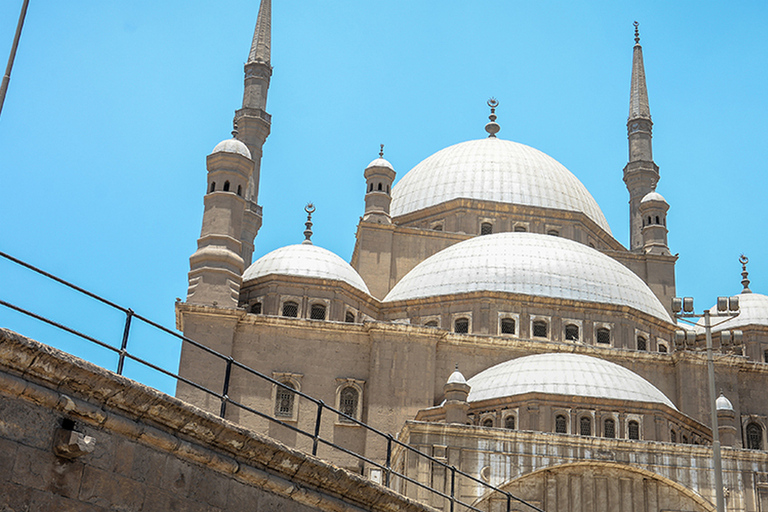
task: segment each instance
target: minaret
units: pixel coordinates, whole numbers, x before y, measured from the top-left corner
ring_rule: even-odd
[[[396,176],[396,173],[391,163],[383,158],[383,152],[384,144],[380,146],[379,158],[373,160],[367,167],[364,172],[364,177],[366,181],[365,210],[363,220],[367,222],[373,222],[381,224],[391,224],[390,208],[391,200],[391,187]]]
[[[270,132],[271,117],[266,111],[267,96],[272,70],[270,63],[271,31],[271,0],[261,0],[260,6],[248,59],[244,67],[244,92],[242,108],[235,112],[235,121],[239,131],[238,138],[249,148],[254,164],[253,172],[249,177],[245,196],[246,206],[241,237],[243,261],[246,267],[250,265],[254,248],[253,241],[262,223],[262,209],[258,202],[262,148]]]
[[[659,178],[658,166],[653,162],[652,147],[652,125],[646,83],[643,60],[642,48],[639,43],[638,23],[635,21],[635,45],[633,51],[630,104],[628,121],[629,161],[624,170],[624,180],[630,195],[630,251],[643,251],[642,218],[640,211],[640,202],[646,195],[654,190]]]

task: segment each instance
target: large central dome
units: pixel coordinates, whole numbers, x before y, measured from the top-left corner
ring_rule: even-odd
[[[392,193],[391,214],[393,218],[458,198],[465,198],[582,212],[604,230],[610,234],[610,229],[605,217],[594,199],[581,182],[559,162],[538,150],[522,144],[496,138],[486,138],[457,144],[442,150],[425,159],[410,171],[394,186]]]

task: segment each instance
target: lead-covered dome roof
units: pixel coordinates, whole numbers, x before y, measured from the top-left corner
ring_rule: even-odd
[[[610,228],[602,212],[594,199],[584,186],[572,173],[556,160],[540,151],[526,145],[496,138],[486,138],[453,145],[436,153],[422,161],[404,176],[392,189],[391,216],[396,217],[458,198],[465,198],[582,212],[605,231],[611,233]]]
[[[535,392],[558,395],[590,397],[663,404],[675,409],[675,405],[665,394],[644,378],[624,367],[601,359],[579,354],[563,353],[548,353],[522,357],[498,364],[479,373],[467,381],[471,388],[468,398],[469,402],[509,397]]]
[[[401,279],[384,298],[385,302],[481,291],[502,292],[628,306],[671,323],[671,318],[657,297],[639,277],[619,262],[590,247],[564,238],[534,233],[499,233],[471,238],[449,247],[420,263]]]
[[[296,244],[277,249],[256,260],[243,274],[243,283],[268,275],[283,275],[315,278],[341,281],[370,295],[370,293],[365,283],[359,274],[345,260],[328,250],[311,244]]]
[[[742,293],[738,295],[739,299],[739,315],[724,322],[720,323],[722,319],[712,318],[712,323],[717,325],[713,327],[713,331],[718,332],[723,330],[736,329],[751,325],[755,325],[768,326],[768,296],[761,294],[751,293]],[[697,326],[703,332],[704,323],[703,319],[698,322]],[[716,305],[709,310],[713,315],[718,313]]]
[[[251,154],[248,148],[244,143],[237,139],[231,138],[222,141],[216,145],[211,154],[220,153],[220,152],[233,153],[239,154],[247,158],[251,159]]]

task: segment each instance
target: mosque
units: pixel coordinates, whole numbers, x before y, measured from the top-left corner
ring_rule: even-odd
[[[270,132],[271,118],[266,109],[270,77],[271,0],[262,0],[245,71],[243,106],[235,113],[233,137],[217,144],[207,159],[203,222],[197,250],[191,256],[187,299],[176,303],[177,326],[187,337],[318,399],[441,460],[547,510],[714,511],[713,440],[703,322],[684,330],[673,309],[676,257],[669,250],[666,216],[670,206],[657,189],[661,173],[652,154],[652,126],[641,47],[636,26],[627,127],[629,158],[622,175],[629,194],[630,236],[628,247],[615,238],[599,206],[578,178],[553,158],[534,148],[498,137],[497,100],[489,100],[490,115],[481,138],[456,144],[431,155],[400,176],[382,153],[365,167],[360,180],[364,203],[351,262],[311,242],[313,208],[309,205],[304,242],[279,248],[253,262],[254,243],[263,220],[258,197],[263,146]],[[723,490],[727,511],[768,511],[768,296],[750,291],[746,257],[742,258],[742,292],[730,304],[731,317],[712,328],[719,439],[723,447]],[[303,429],[311,428],[315,411],[301,406],[288,389],[245,381],[233,373],[229,397]],[[323,419],[336,442],[379,462],[385,454],[358,425],[341,416]],[[220,386],[224,371],[193,346],[183,347],[179,374],[202,385]],[[232,408],[226,417],[302,449],[304,441],[285,429]],[[497,510],[501,498],[464,484],[459,491],[480,509]],[[219,402],[182,383],[176,395],[203,408],[218,412]],[[340,455],[328,456],[334,463],[380,481],[381,471]],[[401,460],[401,470],[418,479],[439,481],[438,469]]]

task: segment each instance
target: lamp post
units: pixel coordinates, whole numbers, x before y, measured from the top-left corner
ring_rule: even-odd
[[[695,314],[693,307],[693,298],[689,297],[682,298],[676,297],[672,299],[672,308],[675,318],[693,324],[690,318],[703,318],[706,338],[707,362],[712,429],[713,443],[712,442],[715,477],[716,504],[718,512],[725,512],[724,502],[721,451],[716,405],[714,367],[712,343],[712,331],[711,316],[726,317],[720,324],[739,315],[739,299],[737,295],[732,297],[717,297],[717,312],[713,314],[710,310],[705,309],[702,315]],[[685,340],[691,341],[696,336],[690,331],[677,330],[676,335],[676,344]],[[734,342],[740,343],[743,335],[739,330],[733,332]],[[723,331],[722,335],[724,340],[731,340],[731,331]]]

